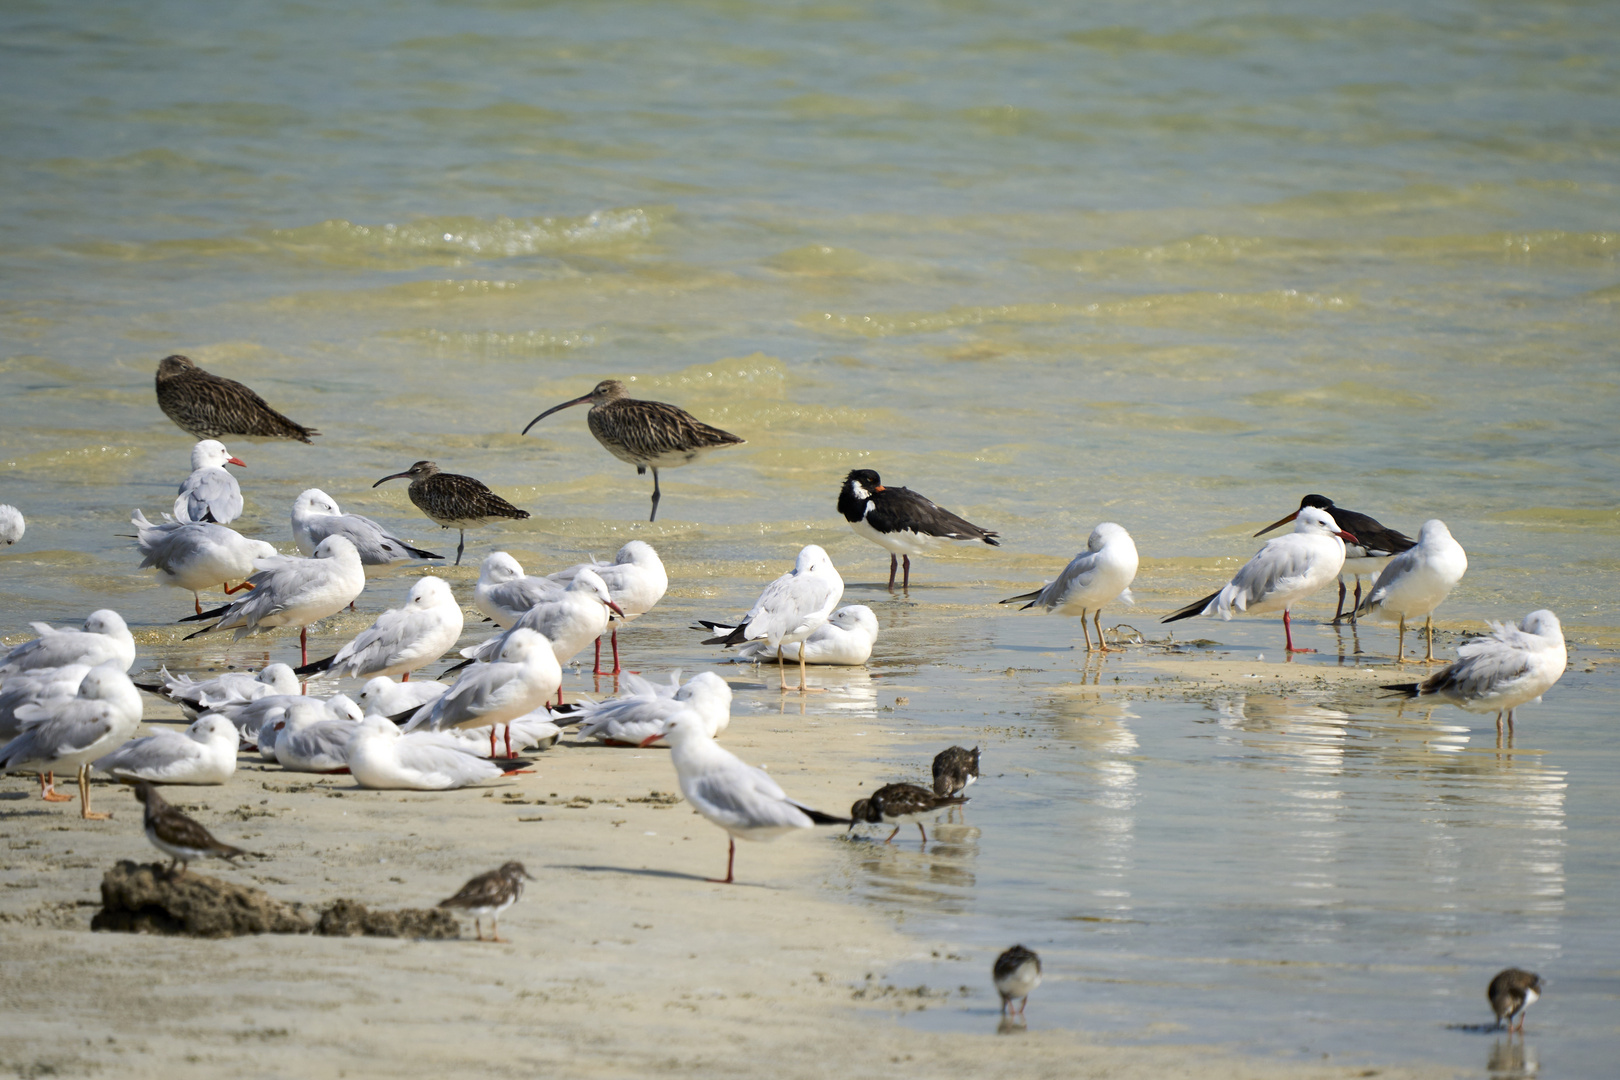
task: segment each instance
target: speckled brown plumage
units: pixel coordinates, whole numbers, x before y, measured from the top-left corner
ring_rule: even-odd
[[[576,404],[589,403],[588,426],[598,442],[614,456],[637,467],[638,475],[651,468],[655,482],[650,520],[655,520],[660,496],[658,469],[686,465],[710,450],[747,442],[742,438],[702,422],[676,406],[662,402],[630,399],[619,380],[602,380],[589,394],[547,409],[524,428],[525,433],[547,415]]]
[[[441,908],[460,908],[474,914],[478,940],[484,940],[481,931],[481,918],[490,917],[492,921],[492,941],[498,941],[498,918],[500,913],[518,901],[523,894],[525,879],[534,880],[519,861],[509,861],[498,869],[477,876],[468,881],[456,894],[440,902],[437,906]]]
[[[464,549],[466,528],[480,526],[496,519],[522,520],[531,517],[530,513],[513,505],[493,492],[479,480],[467,476],[442,472],[434,461],[423,460],[415,463],[406,471],[385,477],[374,483],[374,487],[396,478],[410,478],[408,496],[415,506],[441,527],[459,529],[461,538],[457,551],[456,565],[460,563]]]
[[[857,800],[851,807],[851,827],[856,823],[890,823],[896,826],[884,843],[890,842],[899,830],[899,823],[940,809],[965,803],[967,799],[963,796],[941,796],[914,784],[894,783],[881,787],[869,797]],[[918,828],[925,844],[927,837],[921,822],[917,821]]]
[[[956,794],[978,779],[980,749],[976,747],[970,751],[959,746],[953,746],[937,754],[933,762],[933,784],[935,795],[948,796]]]
[[[1518,968],[1510,968],[1502,971],[1493,978],[1487,989],[1487,995],[1500,1026],[1504,1024],[1512,1031],[1514,1017],[1518,1015],[1518,1030],[1523,1030],[1524,1010],[1540,996],[1542,985],[1539,975]]]
[[[299,424],[272,408],[255,392],[239,382],[210,373],[198,367],[185,356],[171,355],[161,362],[156,375],[156,392],[160,409],[183,430],[200,439],[239,436],[292,439],[306,443],[321,432]]]
[[[135,793],[138,800],[145,804],[144,826],[149,842],[174,860],[168,869],[173,876],[183,875],[191,859],[210,857],[231,859],[248,853],[242,849],[220,842],[203,826],[164,801],[150,782],[142,781],[137,784]]]
[[[1002,1013],[1008,1014],[1013,999],[1020,999],[1021,1003],[1016,1010],[1010,1010],[1016,1015],[1022,1015],[1029,994],[1041,981],[1042,968],[1038,954],[1018,943],[999,955],[993,965],[992,973],[994,983],[1002,999]]]

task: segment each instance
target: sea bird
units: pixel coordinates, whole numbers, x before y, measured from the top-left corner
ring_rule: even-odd
[[[617,696],[601,702],[582,701],[575,716],[579,718],[578,736],[614,746],[642,746],[649,737],[655,740],[660,737],[669,719],[685,711],[694,714],[701,720],[710,738],[715,738],[729,726],[733,693],[729,684],[713,672],[701,672],[683,685],[656,684],[627,673],[625,690]]]
[[[611,563],[595,562],[577,564],[547,576],[552,580],[566,585],[582,570],[588,568],[596,572],[606,585],[612,598],[620,607],[626,622],[646,613],[662,599],[668,588],[668,576],[660,557],[650,544],[639,540],[632,540],[623,545]],[[611,674],[618,675],[621,670],[617,642],[617,620],[609,625],[614,666]],[[610,674],[600,671],[600,641],[598,637],[593,674]]]
[[[562,672],[549,641],[540,633],[527,629],[515,629],[508,637],[498,658],[494,662],[474,664],[464,670],[450,690],[420,707],[407,724],[406,731],[425,726],[431,730],[491,726],[491,757],[494,753],[495,726],[513,721],[543,707],[561,685]]]
[[[0,748],[0,772],[34,772],[40,774],[41,798],[54,802],[71,801],[71,796],[55,792],[52,777],[56,770],[77,769],[82,818],[89,820],[106,819],[109,815],[90,811],[90,764],[129,740],[139,725],[143,710],[142,697],[115,662],[98,665],[85,674],[74,697],[48,697],[17,708],[17,717],[28,727]]]
[[[222,607],[183,618],[181,622],[217,619],[213,624],[188,636],[186,640],[218,630],[236,629],[235,641],[254,633],[287,625],[300,628],[301,664],[307,665],[307,626],[340,611],[358,597],[365,587],[364,571],[353,543],[343,536],[334,535],[321,542],[311,559],[279,555],[255,561],[260,570],[247,580],[254,590],[246,597]]]
[[[302,675],[325,671],[358,677],[403,675],[408,680],[410,673],[437,660],[453,646],[463,631],[464,615],[448,584],[438,577],[424,576],[413,583],[402,608],[386,610],[369,627],[343,646],[333,655],[302,666],[296,673]]]
[[[1530,613],[1518,624],[1491,622],[1489,633],[1460,645],[1456,660],[1421,682],[1382,686],[1411,698],[1437,698],[1474,713],[1495,712],[1499,739],[1505,715],[1510,740],[1513,733],[1514,711],[1518,706],[1538,699],[1560,679],[1567,665],[1567,651],[1559,620],[1550,610],[1542,609]]]
[[[38,636],[16,646],[0,657],[0,680],[21,672],[80,663],[93,667],[109,661],[116,661],[120,670],[127,671],[134,663],[136,651],[134,639],[123,618],[112,609],[100,609],[91,614],[80,629],[57,629],[41,622],[30,623]]]
[[[894,829],[884,843],[891,842],[904,822],[916,823],[923,841],[928,842],[920,817],[948,807],[961,805],[968,800],[963,796],[942,796],[916,785],[905,783],[895,783],[883,786],[870,796],[855,801],[851,808],[851,830],[856,823],[893,824]]]
[[[1166,623],[1201,615],[1217,615],[1229,621],[1234,610],[1257,613],[1282,608],[1287,653],[1316,651],[1294,647],[1291,638],[1290,610],[1293,604],[1336,578],[1343,564],[1346,542],[1355,542],[1357,537],[1341,529],[1329,513],[1311,507],[1297,511],[1294,531],[1269,541],[1222,589],[1177,611],[1160,621]]]
[[[213,710],[247,703],[268,695],[298,695],[300,683],[289,665],[277,662],[268,665],[259,672],[227,672],[206,680],[195,680],[186,675],[171,675],[165,666],[160,672],[161,683],[136,683],[137,688],[154,694],[179,705],[188,718],[193,720],[202,714]]]
[[[132,511],[131,524],[137,528],[136,541],[143,558],[140,569],[157,568],[163,584],[194,592],[194,611],[201,613],[199,592],[218,586],[229,596],[241,590],[243,585],[229,586],[231,580],[244,581],[254,573],[254,560],[277,555],[276,549],[270,543],[245,537],[227,526],[210,522],[189,522],[170,520],[158,525],[149,522],[140,510]]]
[[[1026,601],[1020,611],[1040,604],[1046,611],[1079,616],[1089,653],[1094,651],[1085,619],[1088,612],[1092,614],[1097,631],[1096,651],[1109,652],[1100,624],[1101,608],[1117,598],[1133,603],[1128,587],[1134,579],[1139,563],[1137,550],[1128,532],[1118,524],[1105,521],[1094,528],[1087,541],[1087,550],[1076,555],[1054,581],[1037,590],[1000,601],[1004,604]]]
[[[559,664],[566,664],[588,644],[606,632],[611,612],[623,615],[622,611],[609,595],[606,585],[594,571],[585,568],[558,595],[540,599],[502,633],[479,644],[461,649],[468,662],[495,660],[510,635],[522,629],[534,630],[544,635],[551,644]],[[560,683],[558,705],[562,704]],[[458,670],[463,664],[449,670]]]
[[[744,439],[699,421],[678,407],[667,403],[629,398],[621,381],[610,379],[600,381],[590,393],[555,406],[535,417],[523,430],[523,435],[546,416],[574,405],[590,403],[587,419],[591,433],[604,448],[620,460],[636,466],[639,476],[651,469],[654,480],[650,520],[655,520],[660,499],[659,470],[686,465],[713,449],[746,443]]]
[[[1002,1014],[1007,1014],[1012,1001],[1019,998],[1019,1004],[1014,1013],[1022,1015],[1029,995],[1041,982],[1041,963],[1038,955],[1020,944],[1007,949],[997,957],[992,969],[993,981],[1002,1000]]]
[[[180,522],[212,522],[224,526],[239,517],[243,509],[243,501],[238,481],[225,468],[226,464],[245,467],[245,462],[231,454],[223,444],[213,439],[205,439],[194,445],[191,455],[191,472],[178,488],[178,496],[173,507],[173,517]]]
[[[668,718],[661,731],[649,735],[641,744],[646,747],[663,738],[671,746],[671,758],[683,796],[696,811],[729,834],[727,876],[723,879],[708,879],[720,883],[734,883],[735,840],[768,841],[796,829],[807,829],[817,825],[849,824],[849,819],[825,814],[787,797],[782,788],[765,771],[748,765],[714,741],[703,718],[689,710]]]
[[[945,797],[957,794],[978,780],[980,775],[979,763],[980,750],[977,746],[970,751],[958,746],[952,746],[936,755],[932,764],[933,788],[936,795]]]
[[[145,804],[144,827],[149,842],[172,860],[166,871],[172,879],[186,874],[190,861],[205,858],[221,858],[228,861],[249,852],[217,840],[206,828],[162,799],[154,785],[142,780],[135,788],[136,798]]]
[[[444,556],[417,548],[392,535],[378,522],[360,515],[341,513],[334,499],[319,489],[306,489],[295,501],[291,515],[291,522],[294,539],[301,553],[308,557],[328,535],[343,535],[353,542],[369,575],[374,567],[383,567],[413,559],[442,560]]]
[[[871,656],[880,628],[875,613],[865,605],[847,605],[834,611],[827,621],[803,641],[783,645],[784,661],[804,660],[806,664],[849,666],[863,666]],[[737,657],[738,662],[759,662],[771,659],[772,651],[767,641],[756,640],[740,646]],[[731,628],[716,625],[712,628],[716,634],[729,632]]]
[[[1411,548],[1417,541],[1381,523],[1367,515],[1336,506],[1332,500],[1317,494],[1308,494],[1302,498],[1299,509],[1253,535],[1259,537],[1296,519],[1299,512],[1310,507],[1329,513],[1340,526],[1355,537],[1354,542],[1347,542],[1345,560],[1338,577],[1339,595],[1333,624],[1337,624],[1343,619],[1346,588],[1342,575],[1347,571],[1355,576],[1355,593],[1349,614],[1354,622],[1361,598],[1361,574],[1376,575],[1391,556]]]
[[[468,881],[455,895],[440,902],[437,906],[441,908],[461,908],[474,915],[477,940],[482,941],[481,920],[485,917],[491,918],[492,930],[491,942],[504,942],[498,935],[498,916],[522,897],[525,879],[534,880],[519,861],[509,861],[498,869],[477,876]]]
[[[986,530],[937,505],[923,496],[906,488],[884,487],[876,471],[861,469],[848,473],[839,492],[837,508],[856,533],[892,553],[888,588],[893,589],[898,559],[904,559],[903,589],[909,587],[910,556],[928,554],[952,542],[981,542],[999,547],[998,533]]]
[[[1357,609],[1357,614],[1376,613],[1400,618],[1396,663],[1404,663],[1404,635],[1407,621],[1420,615],[1425,618],[1426,650],[1425,662],[1433,662],[1432,612],[1449,594],[1467,570],[1467,558],[1464,550],[1440,519],[1430,519],[1421,527],[1416,545],[1390,559],[1373,584],[1366,598]]]
[[[484,758],[452,734],[422,731],[405,734],[385,716],[372,715],[364,718],[352,734],[345,751],[348,767],[356,782],[366,789],[405,790],[454,790],[475,782],[501,777],[505,771],[500,765]]]
[[[147,781],[166,784],[214,785],[226,783],[235,772],[240,741],[237,729],[227,717],[208,713],[182,731],[161,728],[150,735],[127,742],[111,753],[94,760],[93,768],[124,782]]]
[[[820,546],[811,544],[801,549],[794,568],[768,585],[753,606],[735,626],[700,620],[700,626],[717,632],[716,636],[704,640],[703,644],[739,645],[749,641],[762,640],[776,653],[783,692],[787,692],[782,646],[805,640],[826,622],[842,596],[843,582],[827,554]],[[805,680],[805,658],[801,650],[799,693],[809,692]]]
[[[459,565],[464,551],[466,529],[478,527],[498,519],[524,520],[532,516],[494,493],[480,481],[467,476],[442,472],[434,461],[421,460],[415,463],[406,471],[386,476],[373,484],[374,488],[392,479],[409,478],[408,496],[414,505],[442,528],[457,528],[459,536],[455,565]]]
[[[9,546],[22,539],[26,531],[26,522],[20,510],[9,504],[0,504],[0,541]]]
[[[503,628],[511,628],[534,605],[561,597],[567,586],[548,578],[526,574],[521,564],[507,552],[495,551],[486,556],[480,566],[480,574],[474,590],[474,606],[490,621]]]
[[[1487,987],[1487,996],[1496,1016],[1498,1027],[1506,1027],[1510,1032],[1514,1030],[1513,1019],[1518,1016],[1517,1030],[1523,1031],[1524,1017],[1528,1007],[1539,999],[1542,989],[1542,981],[1539,975],[1517,968],[1508,968],[1495,975]]]
[[[306,443],[321,432],[298,424],[270,407],[259,395],[239,382],[206,372],[183,355],[171,355],[160,362],[156,377],[156,391],[160,410],[183,430],[198,438],[218,438],[226,435],[292,439]]]

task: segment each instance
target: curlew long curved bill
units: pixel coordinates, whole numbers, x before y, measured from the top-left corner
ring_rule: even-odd
[[[377,481],[373,486],[374,488],[389,480],[401,478],[407,478],[411,476],[410,470],[386,476]]]
[[[588,402],[593,399],[593,394],[587,394],[580,397],[560,404],[545,411],[530,421],[520,434],[526,434],[533,426],[546,417],[565,408]]]

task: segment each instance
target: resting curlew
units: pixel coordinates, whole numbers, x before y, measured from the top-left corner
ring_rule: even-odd
[[[455,565],[459,565],[464,551],[466,527],[479,527],[495,519],[523,520],[532,516],[493,493],[483,482],[467,476],[442,472],[434,461],[421,460],[405,471],[387,476],[374,483],[374,488],[392,479],[410,477],[408,495],[414,505],[433,521],[445,528],[457,528],[460,534]]]
[[[306,443],[321,432],[298,424],[269,406],[256,392],[238,382],[207,372],[182,355],[172,355],[161,361],[156,376],[156,392],[160,409],[183,430],[200,439],[215,439],[227,435],[293,439]]]
[[[614,456],[637,467],[638,476],[650,468],[654,478],[650,520],[655,520],[661,495],[658,476],[660,468],[672,468],[688,464],[709,451],[731,445],[743,444],[746,440],[701,422],[678,407],[667,403],[630,399],[621,381],[603,380],[588,394],[553,407],[540,414],[523,429],[524,435],[543,418],[570,406],[589,402],[588,425],[598,442]]]

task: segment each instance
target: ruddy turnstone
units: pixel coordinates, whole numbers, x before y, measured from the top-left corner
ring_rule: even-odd
[[[1487,989],[1487,995],[1497,1019],[1498,1027],[1504,1026],[1510,1031],[1515,1030],[1513,1020],[1518,1017],[1517,1030],[1523,1032],[1524,1014],[1528,1007],[1539,999],[1542,988],[1540,975],[1516,968],[1509,968],[1498,973],[1491,981]]]
[[[937,754],[932,765],[934,794],[945,797],[957,794],[976,781],[980,775],[979,766],[980,750],[977,746],[970,751],[958,746],[953,746]]]
[[[523,893],[525,879],[535,880],[519,861],[509,861],[496,870],[490,871],[472,878],[454,895],[436,905],[441,908],[462,908],[474,916],[477,940],[484,941],[481,930],[481,919],[487,916],[492,922],[491,942],[504,942],[498,935],[498,916],[520,899]]]
[[[937,505],[923,496],[904,487],[885,487],[875,471],[861,469],[848,473],[839,493],[836,507],[856,533],[892,553],[888,586],[892,591],[898,560],[904,559],[903,589],[909,587],[910,556],[928,554],[952,542],[981,542],[999,547],[998,533],[984,529]]]
[[[899,831],[901,823],[911,821],[917,824],[924,843],[928,840],[920,817],[947,807],[961,805],[967,801],[966,796],[942,796],[916,785],[905,783],[894,783],[881,787],[869,797],[857,800],[851,807],[851,830],[855,823],[889,823],[896,826],[884,843],[890,842]]]
[[[993,966],[993,981],[1002,999],[1002,1014],[1008,1014],[1013,999],[1019,999],[1019,1006],[1011,1011],[1021,1016],[1027,1003],[1027,996],[1041,983],[1042,971],[1039,955],[1020,944],[1011,947],[998,956]]]
[[[205,858],[221,858],[229,860],[249,853],[242,849],[220,842],[202,825],[165,802],[150,782],[142,781],[135,785],[135,797],[145,805],[144,826],[146,835],[150,843],[173,860],[167,870],[170,877],[184,876],[191,860]]]

